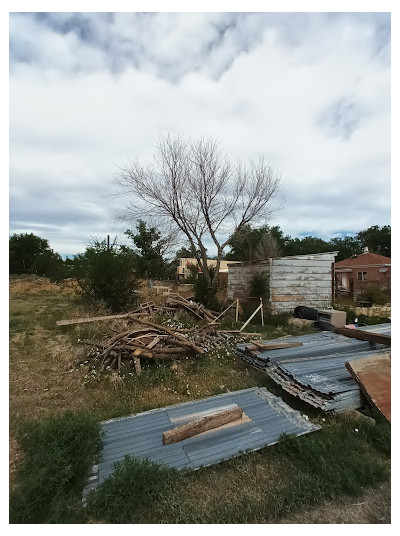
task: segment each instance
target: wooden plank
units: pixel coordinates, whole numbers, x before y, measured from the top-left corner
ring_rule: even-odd
[[[243,414],[242,408],[238,407],[236,408],[216,413],[190,422],[163,433],[163,444],[167,445],[181,441],[197,435],[208,430],[214,429],[231,422],[241,419]]]
[[[262,309],[262,305],[261,303],[258,307],[249,318],[243,325],[240,329],[239,332],[241,332],[249,323],[257,313],[258,311]]]
[[[146,348],[148,349],[152,349],[159,341],[160,343],[161,337],[159,336],[157,336],[148,344]]]
[[[271,270],[270,278],[272,280],[281,276],[281,274],[291,273],[291,274],[295,273],[302,274],[325,274],[330,273],[330,263],[326,260],[326,266],[319,265],[317,266],[299,266],[295,267],[291,266],[274,266],[273,270]]]
[[[346,367],[355,380],[359,383],[360,388],[365,396],[372,404],[376,406],[389,422],[391,422],[391,363],[390,354],[378,354],[378,355],[350,361],[346,363]]]
[[[391,336],[372,332],[368,332],[356,329],[352,329],[343,327],[344,328],[335,328],[335,333],[341,334],[351,338],[355,338],[360,340],[367,341],[390,346],[391,344]]]
[[[290,348],[303,346],[303,342],[281,342],[265,343],[257,341],[249,341],[258,348],[264,350],[272,350]]]
[[[299,293],[307,289],[313,290],[314,289],[326,289],[329,291],[331,288],[331,279],[322,280],[318,279],[306,280],[307,281],[295,279],[290,281],[284,279],[278,280],[273,280],[273,288],[276,293],[279,291],[283,291],[283,293],[287,293],[286,290],[289,289],[294,290],[298,290]],[[315,293],[318,291],[313,291]]]
[[[133,313],[124,313],[126,314],[113,315],[96,317],[80,318],[69,320],[62,320],[55,322],[59,326],[70,325],[93,322],[97,321],[110,320],[118,318],[125,318],[132,314]]]

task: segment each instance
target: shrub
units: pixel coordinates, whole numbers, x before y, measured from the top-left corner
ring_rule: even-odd
[[[267,299],[270,297],[269,280],[269,276],[268,272],[263,272],[255,273],[250,277],[249,282],[249,287],[250,293],[252,297],[257,297]]]
[[[384,305],[390,301],[390,291],[386,290],[383,290],[376,286],[371,286],[364,289],[360,294],[358,298],[361,301],[366,301],[376,305]]]
[[[114,473],[109,477],[94,491],[89,494],[87,501],[88,513],[98,519],[107,521],[111,523],[134,523],[143,508],[152,508],[163,494],[171,494],[173,490],[172,485],[178,479],[178,470],[166,466],[157,464],[147,459],[139,460],[126,455],[124,460],[116,463]]]
[[[128,249],[120,248],[113,243],[109,248],[105,241],[95,241],[93,245],[87,248],[86,252],[75,257],[74,261],[74,267],[75,275],[82,290],[82,294],[86,299],[100,301],[104,302],[113,312],[123,310],[136,302],[136,290],[138,287],[138,283],[134,275],[134,260]]]
[[[83,487],[89,469],[100,448],[100,425],[90,416],[78,414],[66,413],[61,416],[53,417],[45,421],[33,422],[23,425],[20,431],[19,443],[23,449],[25,456],[17,476],[20,483],[10,496],[10,523],[49,523],[66,522],[67,516],[71,517],[71,505],[76,499]]]

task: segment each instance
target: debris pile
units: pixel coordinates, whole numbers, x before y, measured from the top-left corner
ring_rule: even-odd
[[[204,329],[180,330],[146,321],[134,318],[135,322],[141,324],[141,328],[126,330],[100,342],[92,340],[81,340],[80,343],[91,346],[91,350],[84,363],[88,363],[100,372],[107,370],[114,370],[120,372],[124,369],[129,370],[133,367],[139,375],[141,371],[141,359],[150,360],[177,360],[200,355],[206,351],[226,343],[233,339],[233,334]]]
[[[187,300],[187,299],[178,294],[171,293],[165,297],[165,302],[166,306],[175,309],[183,309],[187,311],[195,316],[200,320],[204,320],[208,323],[216,323],[219,313],[212,311],[208,309],[203,305],[191,300]]]

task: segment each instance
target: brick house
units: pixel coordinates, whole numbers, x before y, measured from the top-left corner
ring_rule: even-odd
[[[367,246],[362,254],[335,263],[335,272],[336,294],[349,294],[356,297],[363,291],[371,287],[383,290],[390,290],[391,286],[391,258],[376,254],[368,251]]]

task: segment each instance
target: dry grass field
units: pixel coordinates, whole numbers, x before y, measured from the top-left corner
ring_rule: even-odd
[[[10,406],[10,491],[22,494],[28,477],[21,469],[28,456],[20,441],[28,425],[46,423],[48,419],[61,418],[69,412],[73,415],[86,415],[98,422],[107,419],[216,394],[256,386],[265,386],[326,427],[319,434],[319,452],[328,451],[328,443],[336,433],[340,447],[340,434],[345,434],[354,423],[335,418],[322,420],[322,416],[303,407],[282,392],[264,375],[247,367],[235,357],[230,347],[211,351],[200,358],[149,365],[143,364],[142,376],[119,377],[116,373],[92,374],[85,365],[77,366],[79,360],[83,361],[89,347],[78,344],[81,339],[100,339],[107,334],[124,330],[126,326],[124,319],[57,328],[56,321],[60,319],[105,315],[107,311],[99,307],[89,308],[78,301],[74,284],[55,285],[46,280],[11,279],[10,288],[10,360],[9,364]],[[389,433],[384,424],[375,431],[365,428],[365,433],[358,439],[361,451],[356,456],[365,456],[359,476],[356,469],[347,491],[332,478],[331,491],[325,488],[322,479],[317,490],[307,488],[307,466],[303,467],[301,474],[297,472],[296,452],[272,447],[179,478],[172,493],[159,497],[156,510],[142,508],[139,518],[132,518],[132,522],[199,523],[390,523],[390,486],[388,479],[390,460],[386,447],[379,447]],[[118,523],[122,520],[104,517],[94,509],[89,517],[81,512],[79,492],[69,498],[68,515],[59,512],[53,522]],[[265,337],[272,338],[286,334],[305,333],[310,328],[293,322],[284,326],[265,326]],[[298,482],[299,494],[294,496],[289,481]],[[373,471],[366,470],[369,463],[374,467]],[[351,434],[343,440],[354,441]],[[226,489],[233,490],[227,499]]]

